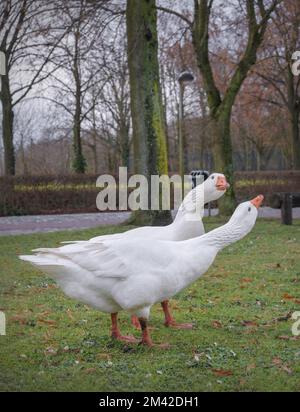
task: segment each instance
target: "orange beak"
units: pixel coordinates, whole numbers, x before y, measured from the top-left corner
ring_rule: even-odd
[[[227,190],[230,186],[225,177],[218,176],[216,183],[216,186],[217,190],[223,191]]]
[[[264,196],[262,195],[258,195],[258,196],[251,200],[250,202],[258,209],[261,205],[264,199]]]

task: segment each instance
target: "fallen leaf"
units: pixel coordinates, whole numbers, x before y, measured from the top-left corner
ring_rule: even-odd
[[[27,323],[27,319],[21,316],[17,315],[12,317],[11,316],[10,321],[19,323],[20,324],[25,324]]]
[[[253,279],[249,278],[245,277],[247,278],[242,278],[241,281],[242,282],[248,283],[253,282]]]
[[[52,320],[42,319],[41,318],[37,319],[38,322],[49,325],[53,325],[52,326],[56,324],[56,321]]]
[[[300,338],[300,336],[296,336],[280,335],[282,336],[278,336],[277,339],[285,340],[296,341],[294,340],[299,340]]]
[[[232,376],[233,374],[233,372],[229,370],[217,369],[212,369],[212,373],[213,372],[215,376],[222,377]]]
[[[282,370],[289,374],[289,375],[293,373],[292,369],[291,369],[286,365],[282,365],[281,368]]]
[[[255,327],[259,325],[255,322],[253,321],[249,321],[245,320],[241,322],[243,326],[248,327]]]
[[[111,359],[111,355],[106,353],[100,353],[96,355],[96,358],[101,359],[106,359],[110,360]]]
[[[281,340],[289,340],[290,338],[291,337],[286,335],[283,335],[276,337]]]
[[[45,316],[49,315],[51,313],[49,311],[46,311],[42,312],[37,314],[37,315],[39,318]]]
[[[218,329],[223,327],[222,323],[220,321],[216,320],[212,322],[212,327]]]
[[[254,362],[253,364],[249,364],[246,369],[247,371],[248,372],[256,368],[256,364]]]
[[[88,374],[93,373],[96,371],[96,368],[89,368],[87,369],[86,370],[85,368],[84,373]]]
[[[282,299],[287,300],[291,300],[295,299],[295,297],[290,295],[287,293],[285,293],[282,297]]]
[[[291,374],[293,373],[291,368],[289,368],[289,366],[285,364],[283,364],[283,362],[280,358],[276,357],[272,360],[272,364],[278,368],[279,369],[285,372],[290,375]]]
[[[273,357],[272,363],[277,366],[280,365],[282,365],[282,360],[280,358],[276,357],[274,359]]]

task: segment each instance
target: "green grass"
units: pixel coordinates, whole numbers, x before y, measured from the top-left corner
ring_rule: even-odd
[[[300,222],[296,221],[292,227],[282,226],[278,222],[259,220],[249,237],[223,250],[207,274],[172,300],[173,313],[179,322],[194,321],[196,326],[194,330],[175,330],[165,328],[162,323],[162,315],[159,304],[152,308],[151,319],[153,340],[159,342],[168,342],[172,345],[170,350],[153,349],[132,345],[127,345],[111,340],[109,333],[110,320],[108,316],[68,298],[58,289],[52,281],[26,263],[18,260],[16,255],[28,253],[32,248],[57,246],[62,240],[86,239],[97,234],[123,230],[127,227],[114,228],[110,227],[84,231],[0,237],[0,310],[5,312],[7,317],[7,336],[0,336],[0,391],[7,391],[246,391],[300,391],[300,341],[291,334],[292,319],[282,320],[289,312],[300,310]],[[128,313],[120,313],[122,332],[138,334],[130,326]],[[209,230],[221,221],[211,220],[205,226]]]

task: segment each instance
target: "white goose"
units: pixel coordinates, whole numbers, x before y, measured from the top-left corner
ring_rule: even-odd
[[[118,239],[126,237],[128,239],[145,238],[155,240],[162,240],[181,241],[202,235],[205,231],[202,221],[204,211],[203,208],[198,208],[195,213],[195,209],[194,206],[198,203],[202,206],[207,203],[217,200],[226,192],[230,185],[228,184],[224,175],[219,173],[213,173],[201,184],[197,186],[187,194],[179,208],[175,218],[173,222],[166,226],[146,226],[137,228],[118,234],[98,236],[90,239],[89,242],[101,242],[107,239]],[[199,216],[199,210],[201,213]]]
[[[88,242],[102,242],[106,240],[129,239],[164,240],[179,241],[190,239],[201,235],[205,233],[204,227],[202,222],[202,218],[204,213],[203,206],[205,204],[219,199],[225,193],[229,186],[224,175],[219,173],[213,173],[208,177],[206,181],[196,187],[187,194],[179,208],[174,220],[170,225],[164,226],[146,226],[130,230],[126,232],[109,235],[105,235],[92,238]],[[173,317],[169,308],[169,302],[166,300],[161,303],[165,318],[164,326],[180,329],[189,329],[193,327],[193,324],[189,323],[178,324]],[[131,316],[131,323],[139,330],[140,324],[136,316]],[[78,242],[65,242],[68,243],[76,243]],[[84,244],[79,241],[78,243]]]
[[[259,195],[251,201],[245,202],[238,206],[228,223],[204,235],[188,240],[178,242],[145,240],[141,242],[136,239],[105,240],[99,243],[87,242],[83,244],[74,244],[52,249],[36,249],[37,255],[25,256],[20,256],[20,258],[33,264],[55,279],[66,295],[79,300],[101,311],[111,314],[112,324],[112,336],[120,340],[127,340],[132,341],[134,338],[121,335],[117,322],[117,312],[124,310],[138,317],[142,331],[142,343],[149,346],[153,345],[147,325],[151,308],[153,304],[167,300],[194,282],[207,271],[213,262],[218,252],[228,245],[242,238],[252,230],[257,217],[257,209],[263,201],[263,196]]]

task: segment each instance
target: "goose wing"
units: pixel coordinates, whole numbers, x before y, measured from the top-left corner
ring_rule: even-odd
[[[61,270],[64,268],[76,268],[90,274],[94,277],[113,278],[125,278],[129,276],[130,270],[120,256],[118,256],[105,242],[97,243],[81,242],[78,244],[71,244],[57,248],[44,248],[34,249],[35,255],[27,256],[20,256],[20,259],[28,261],[43,270],[47,269],[48,266],[60,266],[56,269]]]

